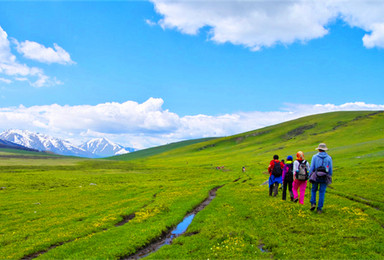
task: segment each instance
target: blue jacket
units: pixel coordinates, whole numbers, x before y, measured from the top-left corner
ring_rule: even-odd
[[[320,152],[316,154],[312,157],[309,173],[310,176],[317,168],[317,167],[322,166],[322,165],[326,167],[330,176],[332,176],[333,171],[332,160],[331,156],[330,156],[325,152]]]

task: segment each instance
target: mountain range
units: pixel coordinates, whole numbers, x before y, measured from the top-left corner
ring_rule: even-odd
[[[37,150],[25,147],[21,145],[17,144],[14,143],[9,141],[3,140],[0,139],[0,148],[13,149],[21,150],[32,151],[36,151],[37,153]]]
[[[41,151],[49,151],[61,155],[85,157],[92,158],[105,157],[124,154],[134,151],[136,149],[121,146],[121,145],[114,143],[105,138],[101,138],[93,139],[78,146],[72,144],[68,141],[53,137],[44,134],[36,133],[26,130],[8,130],[0,133],[0,137],[1,143],[11,146],[22,146],[31,149]]]
[[[135,149],[134,148],[124,147],[118,144],[114,143],[109,140],[105,138],[96,138],[84,143],[78,147],[80,148],[91,153],[96,155],[99,157],[106,157],[116,155],[120,155],[135,151]]]

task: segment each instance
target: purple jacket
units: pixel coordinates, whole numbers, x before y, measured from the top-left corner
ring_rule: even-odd
[[[288,164],[292,164],[293,162],[289,160],[290,161],[287,161],[283,168],[282,175],[282,180],[284,181],[286,173],[289,171],[289,167]]]

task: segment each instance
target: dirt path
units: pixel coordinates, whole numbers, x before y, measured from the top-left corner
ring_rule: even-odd
[[[166,244],[168,244],[172,243],[172,240],[177,237],[183,234],[184,232],[176,235],[173,232],[175,229],[172,228],[165,232],[163,234],[160,238],[155,240],[151,242],[146,246],[141,249],[140,249],[134,254],[129,256],[125,256],[119,259],[139,259],[144,257],[159,250],[160,248]],[[218,189],[224,186],[224,185],[213,188],[214,189],[210,190],[209,195],[206,199],[183,218],[183,221],[188,218],[195,215],[200,211],[204,209],[207,205],[209,205],[212,200],[216,197],[216,193]],[[234,180],[237,181],[239,180]]]

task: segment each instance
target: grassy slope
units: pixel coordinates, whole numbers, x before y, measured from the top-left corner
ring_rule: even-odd
[[[349,258],[383,258],[384,196],[383,188],[384,113],[362,112],[340,112],[307,117],[243,134],[179,147],[162,147],[161,152],[126,162],[122,161],[90,160],[82,162],[69,158],[64,165],[56,160],[56,164],[44,163],[40,160],[31,160],[31,166],[18,159],[0,169],[0,186],[7,188],[0,191],[0,255],[4,258],[16,259],[31,253],[46,249],[58,243],[67,242],[45,253],[41,258],[82,258],[114,258],[132,253],[171,226],[176,225],[188,211],[204,199],[209,189],[224,184],[211,204],[197,215],[187,232],[194,235],[178,237],[172,245],[165,246],[148,258],[171,258],[212,259],[235,258],[239,259],[268,258]],[[309,160],[319,142],[327,142],[335,165],[334,182],[327,192],[323,216],[309,212],[309,190],[303,206],[267,196],[267,186],[260,185],[269,177],[264,173],[273,153],[285,157],[302,149]],[[136,217],[128,223],[120,227],[113,226],[125,216],[135,212]],[[257,247],[263,245],[270,253],[263,253]],[[242,165],[247,167],[247,173],[240,172]],[[214,166],[224,166],[225,170],[216,170]]]
[[[169,151],[147,159],[145,163],[159,167],[166,164],[179,165],[186,164],[205,167],[224,165],[233,172],[237,172],[247,183],[235,188],[224,188],[215,210],[224,214],[207,217],[217,226],[206,233],[197,235],[193,238],[181,238],[188,241],[195,239],[199,240],[214,233],[220,233],[224,226],[232,228],[224,228],[223,234],[217,235],[220,247],[215,247],[185,251],[188,246],[179,249],[179,254],[174,246],[156,253],[152,257],[176,257],[187,254],[197,257],[203,254],[212,257],[228,256],[251,257],[250,248],[237,254],[235,249],[223,250],[223,246],[237,238],[253,241],[245,243],[245,247],[254,245],[256,240],[264,241],[276,257],[297,257],[312,258],[314,252],[320,257],[344,258],[349,257],[383,257],[383,246],[376,241],[383,241],[384,209],[383,169],[384,165],[384,112],[337,112],[327,114],[311,116],[239,135],[215,140]],[[294,154],[301,149],[309,160],[316,152],[314,148],[321,142],[326,142],[334,161],[334,182],[328,190],[326,201],[327,214],[323,217],[310,215],[308,210],[310,193],[308,190],[306,198],[307,207],[283,203],[266,197],[268,187],[259,185],[268,178],[263,173],[273,155],[278,154],[282,158]],[[309,246],[317,238],[324,239],[323,245],[319,248],[307,250],[308,254],[292,249],[300,236],[304,236]],[[247,221],[240,221],[239,226],[233,224],[242,219],[253,218],[256,214],[257,220],[249,227]],[[299,220],[313,222],[303,227],[293,224]],[[193,224],[190,229],[204,230],[206,225]],[[247,172],[244,176],[240,172],[241,166],[247,166]],[[233,209],[226,217],[222,217],[228,209],[228,203]],[[237,216],[231,220],[227,219],[233,214]],[[287,225],[287,220],[295,222]],[[226,238],[227,234],[237,234]],[[273,221],[275,214],[280,216]],[[222,227],[218,224],[222,220]]]
[[[179,148],[193,144],[198,143],[204,142],[210,140],[215,139],[217,138],[201,138],[203,139],[198,139],[182,141],[169,144],[156,147],[154,147],[130,153],[117,156],[110,157],[107,159],[114,160],[122,160],[126,161],[145,158],[156,155],[160,154],[167,151]]]
[[[158,163],[164,160],[172,160],[172,162],[182,164],[186,161],[199,165],[201,162],[200,157],[204,158],[205,163],[210,161],[214,164],[226,164],[232,166],[240,166],[244,164],[255,164],[259,158],[265,160],[271,158],[274,153],[284,156],[295,153],[299,150],[310,156],[315,153],[315,147],[321,142],[326,142],[332,151],[332,155],[338,154],[340,151],[343,155],[347,149],[364,149],[360,152],[366,153],[365,147],[375,147],[379,148],[383,141],[383,113],[363,112],[336,112],[327,114],[311,116],[254,131],[224,138],[217,139],[207,142],[188,146],[177,149],[170,149],[158,155],[153,156],[146,161],[150,163]]]

